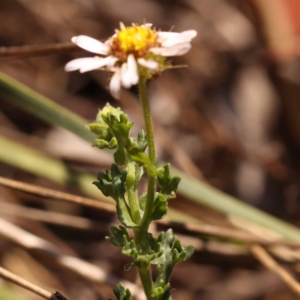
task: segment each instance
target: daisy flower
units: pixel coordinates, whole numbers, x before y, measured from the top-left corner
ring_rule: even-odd
[[[135,24],[129,27],[125,27],[121,22],[120,28],[115,34],[106,41],[104,43],[90,37],[83,35],[73,37],[71,41],[81,48],[100,56],[74,59],[65,66],[65,71],[73,71],[78,70],[82,73],[98,69],[108,70],[112,75],[109,86],[111,94],[118,99],[120,96],[121,87],[129,88],[138,83],[140,77],[148,79],[166,69],[171,67],[166,60],[167,57],[183,55],[189,51],[191,47],[191,41],[198,33],[194,30],[188,30],[180,33],[157,31],[152,28],[152,24],[139,25]]]

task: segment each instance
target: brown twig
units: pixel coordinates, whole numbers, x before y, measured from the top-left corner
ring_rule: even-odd
[[[293,291],[299,296],[300,296],[300,285],[290,273],[289,273],[272,258],[267,252],[264,248],[259,245],[254,245],[250,247],[250,250],[255,257],[267,268],[271,271],[278,275],[282,280],[282,281],[286,283],[289,288]]]
[[[1,267],[0,268],[0,277],[15,284],[28,290],[46,299],[51,300],[67,300],[63,295],[58,292],[52,293],[40,287],[11,272]]]
[[[58,191],[55,191],[51,189],[45,188],[30,184],[2,177],[0,177],[0,185],[15,189],[21,191],[29,193],[43,197],[48,198],[65,201],[80,204],[86,206],[111,212],[115,212],[115,207],[111,204],[105,203],[87,198]]]
[[[4,215],[15,216],[19,218],[25,218],[57,225],[70,227],[78,229],[87,230],[91,230],[99,232],[108,232],[109,227],[106,222],[93,221],[86,218],[75,216],[65,214],[56,212],[41,210],[42,209],[29,208],[19,205],[9,203],[5,202],[0,202],[0,215]]]
[[[300,246],[299,244],[291,241],[279,239],[273,240],[268,240],[242,230],[235,229],[223,227],[208,224],[192,223],[181,223],[164,220],[160,220],[156,222],[161,225],[171,227],[178,230],[184,230],[193,233],[203,234],[215,236],[222,238],[240,241],[249,244],[260,244],[268,246],[275,245],[283,245],[295,248],[299,248]]]
[[[51,44],[45,45],[22,46],[12,47],[0,47],[0,58],[19,58],[34,57],[54,54],[68,52],[81,49],[72,43],[68,42],[66,43]]]
[[[1,277],[11,282],[28,290],[46,299],[51,299],[53,294],[50,292],[36,285],[9,271],[1,267],[0,268],[0,277]]]

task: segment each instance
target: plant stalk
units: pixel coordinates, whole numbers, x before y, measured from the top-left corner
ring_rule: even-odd
[[[157,300],[157,297],[153,294],[154,288],[152,278],[151,270],[149,265],[146,266],[138,267],[138,272],[142,283],[147,300]]]
[[[135,236],[135,240],[138,250],[145,254],[146,254],[149,248],[148,245],[144,244],[143,240],[148,231],[149,224],[151,220],[150,218],[153,210],[154,201],[156,186],[156,177],[152,172],[148,172],[148,185],[147,198],[143,217],[138,228],[134,229]],[[156,159],[155,146],[153,126],[150,112],[150,108],[146,90],[146,80],[140,77],[139,83],[139,87],[140,99],[142,103],[144,117],[148,142],[148,153],[149,159],[151,163],[155,168],[156,165]],[[143,264],[137,267],[138,271],[146,296],[148,300],[155,300],[157,299],[154,292],[154,286],[152,278],[151,269],[150,265],[143,265]]]
[[[155,145],[153,125],[150,110],[149,102],[147,97],[146,86],[146,79],[141,78],[139,82],[139,87],[140,99],[142,103],[144,117],[146,129],[147,138],[148,142],[148,151],[149,159],[154,168],[156,167],[156,156]],[[154,201],[156,186],[156,176],[150,173],[153,172],[148,172],[148,184],[147,199],[144,214],[141,221],[140,226],[143,230],[147,232],[150,221],[151,214],[153,210]]]
[[[139,210],[137,192],[137,188],[136,183],[131,183],[130,186],[127,186],[127,192],[128,200],[130,208],[132,220],[137,224],[139,224],[141,221],[140,213]],[[132,177],[135,177],[135,162],[131,162],[127,163],[128,174]]]

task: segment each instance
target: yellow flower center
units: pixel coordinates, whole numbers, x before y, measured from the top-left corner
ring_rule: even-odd
[[[121,30],[117,31],[116,36],[112,39],[111,44],[111,50],[112,54],[122,59],[126,60],[128,54],[133,54],[137,57],[143,57],[147,52],[149,48],[153,47],[158,45],[156,32],[150,28],[134,25],[130,27],[121,26]]]

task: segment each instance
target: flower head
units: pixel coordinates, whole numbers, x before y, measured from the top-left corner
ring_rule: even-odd
[[[110,91],[115,98],[119,98],[120,94],[121,86],[128,88],[138,83],[140,77],[147,79],[169,67],[166,61],[166,57],[183,55],[189,51],[191,47],[190,41],[198,34],[195,30],[190,30],[179,33],[173,32],[164,32],[153,29],[151,24],[138,25],[134,23],[131,27],[126,27],[121,23],[120,28],[113,36],[103,43],[90,37],[82,35],[73,37],[71,41],[83,49],[101,56],[81,58],[70,61],[65,67],[65,71],[72,71],[79,70],[81,73],[98,69],[103,69],[112,72],[112,76],[110,82]]]

